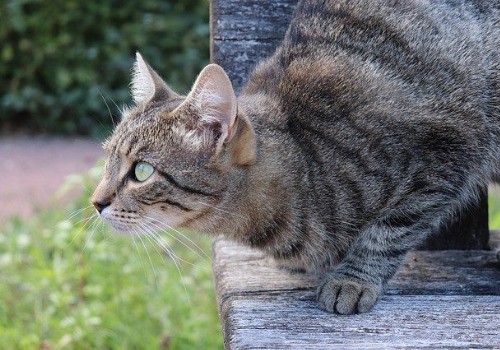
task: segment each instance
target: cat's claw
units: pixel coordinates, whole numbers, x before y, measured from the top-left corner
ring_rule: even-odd
[[[342,314],[364,313],[370,311],[376,303],[381,293],[382,287],[356,279],[345,277],[346,276],[332,274],[327,276],[322,282],[318,289],[317,296],[320,308],[327,311]]]

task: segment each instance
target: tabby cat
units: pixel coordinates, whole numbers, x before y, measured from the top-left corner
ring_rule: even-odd
[[[93,203],[103,219],[118,231],[134,233],[145,227],[181,227],[216,235],[220,233],[231,239],[262,250],[290,268],[324,275],[317,291],[319,306],[326,311],[349,314],[371,310],[408,250],[421,244],[428,236],[477,199],[479,188],[500,177],[500,105],[499,86],[500,10],[498,1],[450,0],[425,1],[339,0],[306,0],[299,3],[285,38],[272,56],[258,65],[238,98],[223,68],[213,63],[204,68],[186,97],[173,92],[138,53],[131,86],[135,105],[124,112],[122,120],[104,146],[108,156],[104,176],[93,196]]]

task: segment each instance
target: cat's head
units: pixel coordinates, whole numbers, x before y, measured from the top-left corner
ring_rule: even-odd
[[[122,120],[104,146],[108,156],[102,180],[93,194],[92,201],[103,220],[119,231],[138,235],[146,230],[174,227],[199,227],[198,222],[209,220],[211,216],[221,217],[217,209],[231,200],[242,172],[255,161],[255,135],[247,118],[238,112],[237,100],[229,78],[220,66],[211,64],[204,68],[187,96],[181,96],[172,91],[154,70],[137,54],[131,87],[135,105],[123,112]]]

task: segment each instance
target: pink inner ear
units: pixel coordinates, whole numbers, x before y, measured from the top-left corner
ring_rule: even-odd
[[[214,149],[214,145],[217,153],[221,150],[224,143],[227,140],[235,122],[237,107],[236,97],[231,82],[221,67],[211,64],[204,68],[195,82],[191,91],[188,95],[183,103],[176,109],[180,115],[184,115],[188,121],[184,126],[186,130],[185,136],[194,143],[201,145],[203,149],[209,148]],[[195,136],[195,140],[190,138]]]
[[[192,92],[192,96],[195,103],[199,108],[200,118],[204,121],[212,122],[214,120],[218,121],[223,131],[229,130],[234,123],[236,115],[236,97],[230,81],[223,69],[215,64],[211,64],[203,70],[195,83]]]

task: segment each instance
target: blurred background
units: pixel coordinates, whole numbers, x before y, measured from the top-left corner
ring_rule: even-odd
[[[101,175],[103,153],[100,146],[120,117],[120,108],[132,102],[129,91],[130,73],[136,50],[140,52],[174,89],[181,93],[187,92],[196,75],[209,60],[209,0],[107,0],[97,1],[71,0],[2,0],[0,6],[0,179],[0,349],[214,349],[223,348],[211,273],[210,240],[188,232],[164,232],[160,235],[133,240],[109,232],[97,219],[89,203],[89,197]],[[500,229],[500,203],[498,191],[492,189],[490,199],[490,226]]]
[[[181,93],[187,92],[196,75],[209,61],[209,0],[107,0],[99,1],[67,0],[3,0],[0,4],[0,192],[0,349],[214,349],[223,348],[211,273],[210,240],[187,232],[170,232],[134,240],[111,233],[98,221],[89,205],[89,197],[102,171],[102,151],[100,145],[120,119],[120,108],[132,102],[129,91],[130,75],[136,51],[140,52],[174,89]]]
[[[0,130],[4,133],[20,132],[92,135],[102,136],[105,129],[111,127],[110,111],[117,113],[115,103],[119,106],[130,101],[128,84],[135,51],[139,50],[152,66],[161,72],[172,87],[182,92],[186,91],[199,71],[209,60],[208,0],[159,1],[155,0],[128,1],[106,0],[97,2],[78,0],[5,0],[0,3],[0,80]]]

